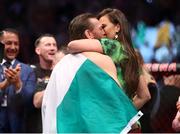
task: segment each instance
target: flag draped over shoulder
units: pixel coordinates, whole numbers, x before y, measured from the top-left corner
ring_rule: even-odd
[[[131,125],[138,120],[141,115],[136,110],[131,101],[124,92],[112,78],[105,72],[95,64],[84,56],[80,54],[74,55],[69,54],[64,57],[55,67],[51,75],[50,80],[45,91],[43,101],[42,107],[43,127],[43,133],[62,133],[66,132],[71,133],[86,133],[90,132],[95,133],[112,132],[114,133],[127,132],[131,129]]]

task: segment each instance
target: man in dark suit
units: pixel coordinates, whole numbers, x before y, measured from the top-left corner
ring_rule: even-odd
[[[25,64],[17,60],[16,58],[19,52],[20,45],[19,44],[19,36],[17,31],[13,29],[4,29],[0,34],[0,42],[5,45],[4,46],[4,56],[2,61],[0,65],[0,133],[6,133],[4,132],[13,133],[26,132],[25,128],[26,124],[27,115],[30,110],[31,107],[32,109],[32,98],[35,87],[35,76],[32,68]]]

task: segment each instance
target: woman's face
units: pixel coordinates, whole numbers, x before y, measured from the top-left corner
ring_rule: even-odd
[[[119,25],[114,25],[109,19],[107,15],[103,16],[98,20],[102,23],[102,24],[105,32],[108,38],[113,39],[114,39],[117,31],[118,33],[120,29]]]

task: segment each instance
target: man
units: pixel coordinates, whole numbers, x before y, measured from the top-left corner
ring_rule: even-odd
[[[114,64],[110,57],[103,55],[99,53],[91,52],[84,52],[84,53],[72,55],[73,54],[69,54],[63,57],[59,63],[54,68],[52,73],[44,95],[42,107],[43,123],[43,133],[50,133],[55,132],[62,133],[66,132],[71,133],[86,133],[90,132],[94,133],[107,132],[119,133],[120,132],[125,133],[129,131],[133,123],[138,120],[139,116],[132,103],[120,87],[119,87],[116,73],[116,69]],[[105,36],[102,26],[95,16],[89,13],[85,13],[78,16],[74,18],[71,22],[69,26],[70,40],[74,40],[84,38],[94,38],[96,37],[101,38]],[[135,118],[132,120],[130,119]]]
[[[26,132],[25,128],[26,126],[26,121],[28,112],[32,106],[32,98],[35,87],[35,76],[32,68],[31,68],[27,65],[17,60],[16,58],[19,52],[19,46],[20,48],[19,40],[19,36],[17,31],[13,29],[8,28],[3,30],[0,35],[0,40],[4,45],[4,57],[0,66],[0,101],[0,132],[3,133],[15,133]]]
[[[57,49],[57,44],[56,40],[54,36],[49,34],[45,34],[41,36],[35,41],[35,51],[39,58],[39,63],[36,67],[35,71],[37,78],[37,84],[36,93],[34,95],[34,106],[37,108],[41,108],[42,101],[42,97],[47,84],[52,70],[54,66],[55,56],[57,52],[58,48]]]
[[[52,70],[54,66],[55,57],[58,49],[56,40],[54,36],[50,34],[42,34],[35,42],[35,51],[39,58],[39,62],[35,67],[35,72],[37,80],[36,82],[37,84],[36,89],[34,94],[33,103],[36,109],[35,109],[33,114],[32,112],[32,117],[29,122],[29,132],[37,133],[41,133],[42,132],[42,128],[41,109],[42,100],[44,92],[44,91],[49,80]]]

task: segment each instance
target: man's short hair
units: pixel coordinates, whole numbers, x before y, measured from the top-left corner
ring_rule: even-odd
[[[6,28],[1,31],[0,32],[0,37],[2,37],[3,36],[5,32],[12,33],[16,35],[17,35],[18,39],[19,37],[19,33],[16,29],[10,28]]]
[[[85,13],[81,14],[77,16],[70,22],[69,26],[68,30],[69,28],[69,36],[70,40],[74,40],[86,38],[85,34],[84,33],[86,29],[90,29],[91,30],[93,29],[93,25],[90,23],[89,19],[94,18],[96,18],[96,16],[90,13]]]
[[[50,37],[54,38],[57,43],[55,36],[51,34],[47,33],[45,34],[39,35],[41,36],[37,38],[34,44],[35,48],[36,47],[38,46],[40,42],[43,37]]]

